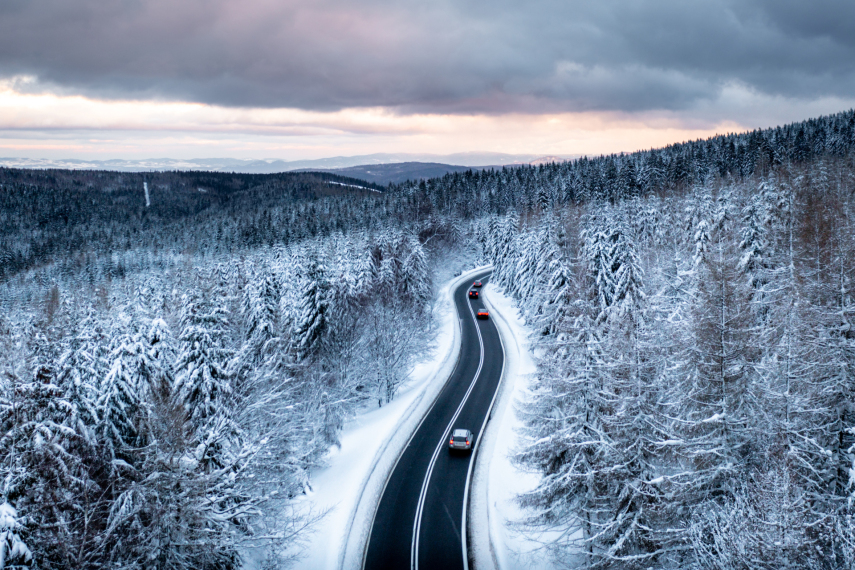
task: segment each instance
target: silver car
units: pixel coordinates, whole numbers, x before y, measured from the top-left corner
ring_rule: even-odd
[[[450,452],[459,451],[465,451],[463,452],[471,451],[474,438],[472,432],[466,429],[455,429],[452,434],[449,443],[449,448]]]

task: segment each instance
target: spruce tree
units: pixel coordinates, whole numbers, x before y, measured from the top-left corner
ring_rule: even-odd
[[[329,324],[329,297],[330,285],[327,279],[326,268],[316,257],[312,256],[307,262],[303,279],[303,287],[300,297],[292,334],[294,344],[298,358],[305,359],[313,355],[318,349],[326,334]]]
[[[175,366],[175,385],[173,389],[173,396],[183,409],[193,438],[203,443],[219,437],[218,431],[224,428],[222,421],[228,422],[231,416],[232,392],[231,378],[226,366],[231,353],[225,345],[228,323],[228,312],[210,299],[200,296],[186,295],[182,298],[183,304],[178,350]]]

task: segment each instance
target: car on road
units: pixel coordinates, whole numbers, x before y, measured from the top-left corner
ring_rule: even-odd
[[[479,298],[479,292],[476,290],[469,290],[469,291],[468,295],[470,299],[475,299]]]
[[[473,436],[472,432],[466,429],[455,429],[453,432],[449,441],[449,452],[460,451],[471,451],[472,448]]]
[[[489,318],[489,314],[487,310],[481,310],[476,313],[476,317],[479,319],[487,319]]]
[[[478,288],[482,287],[482,283],[481,281],[477,281],[473,283],[472,287],[474,287]]]

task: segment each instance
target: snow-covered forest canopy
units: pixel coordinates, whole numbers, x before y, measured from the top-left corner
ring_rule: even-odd
[[[549,531],[552,553],[568,568],[855,568],[855,263],[855,167],[851,158],[823,155],[810,161],[788,162],[741,177],[712,175],[676,191],[491,218],[477,232],[498,283],[516,298],[535,334],[540,369],[528,397],[517,408],[527,426],[516,462],[542,475],[538,487],[519,498],[529,517],[518,524],[535,532]]]
[[[3,496],[8,514],[9,551],[22,564],[32,559],[38,568],[236,568],[245,552],[265,552],[273,568],[299,552],[294,543],[318,513],[296,512],[291,500],[311,486],[307,473],[321,464],[345,422],[360,407],[387,404],[419,356],[431,346],[433,267],[455,243],[454,227],[427,223],[407,227],[373,209],[370,191],[349,192],[314,176],[267,177],[246,196],[199,191],[199,181],[185,175],[149,174],[152,204],[168,202],[154,213],[145,209],[141,178],[129,181],[135,189],[95,188],[76,183],[88,173],[4,171],[4,191],[7,244],[29,243],[4,262],[0,347]],[[171,197],[164,185],[177,179],[191,188]],[[95,173],[114,184],[120,175]]]
[[[855,341],[852,281],[855,276],[855,111],[778,128],[675,145],[664,149],[539,166],[470,172],[382,188],[352,179],[311,173],[271,175],[0,170],[0,474],[2,478],[0,563],[42,568],[238,568],[245,552],[257,547],[274,567],[296,553],[295,543],[315,514],[297,511],[293,499],[312,485],[306,473],[320,464],[347,419],[363,406],[386,404],[430,343],[436,269],[463,250],[478,249],[534,328],[541,367],[529,400],[519,406],[528,426],[517,462],[543,475],[540,487],[520,499],[530,514],[523,526],[552,532],[555,556],[569,564],[606,568],[850,567],[855,561],[853,462]]]

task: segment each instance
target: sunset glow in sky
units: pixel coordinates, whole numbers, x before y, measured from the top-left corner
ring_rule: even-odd
[[[430,3],[384,0],[346,1],[188,0],[177,4],[163,0],[9,0],[0,4],[0,156],[63,158],[226,157],[299,159],[384,152],[444,154],[471,151],[548,155],[592,155],[654,147],[717,134],[776,125],[855,107],[855,38],[845,23],[855,21],[855,6],[851,2],[778,0],[609,2],[440,0]]]

